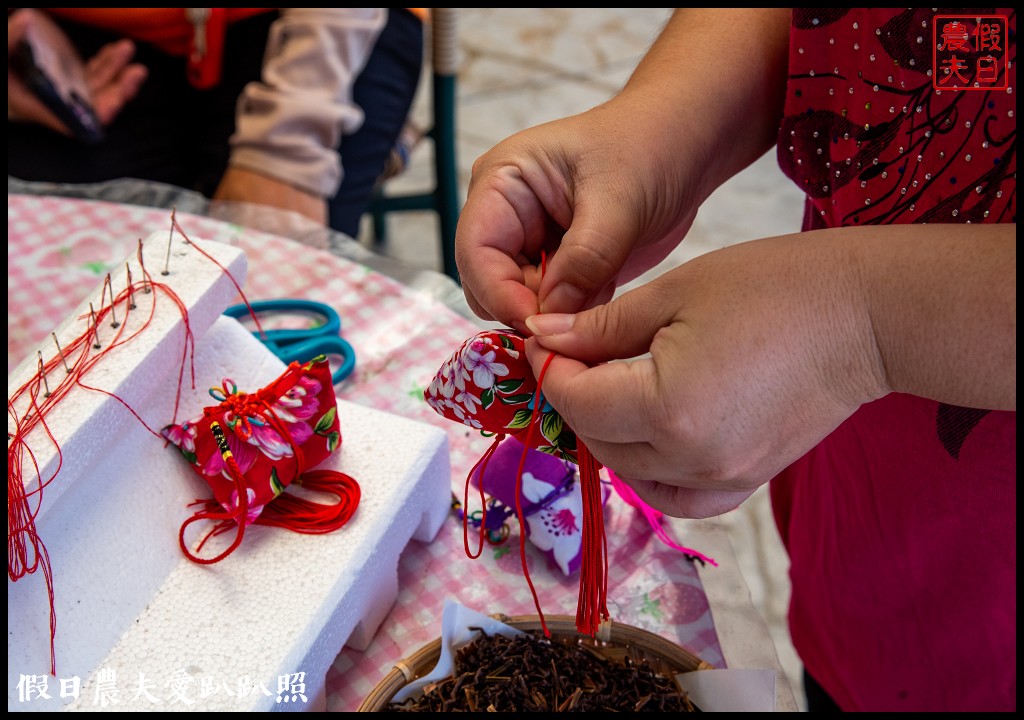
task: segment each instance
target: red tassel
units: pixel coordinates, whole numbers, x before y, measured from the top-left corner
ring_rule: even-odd
[[[580,571],[580,584],[576,623],[578,632],[592,636],[596,634],[602,621],[610,617],[607,605],[608,552],[604,526],[602,494],[600,479],[601,464],[594,458],[582,440],[577,439],[577,462],[579,469],[583,509],[582,528],[582,551]],[[543,403],[542,386],[544,376],[555,354],[550,353],[539,375],[534,404],[534,417]],[[522,511],[518,506],[523,468],[527,451],[524,447],[524,455],[517,474],[517,508],[521,528],[523,524]],[[550,636],[534,590],[527,571],[527,581],[533,593],[545,635]],[[532,416],[524,445],[528,448],[535,423]],[[525,550],[522,546],[522,535],[521,531],[521,551],[523,567],[526,572]]]
[[[584,443],[578,440],[577,451],[583,508],[582,531],[582,549],[579,599],[576,620],[577,630],[582,634],[595,635],[602,621],[610,617],[607,607],[608,551],[604,527],[602,493],[599,474],[602,466],[593,457]]]
[[[264,507],[252,524],[283,528],[304,534],[326,534],[341,528],[350,520],[358,506],[362,492],[356,480],[344,473],[328,470],[306,472],[292,484],[307,490],[336,496],[339,502],[331,504],[318,503],[289,492],[282,493]],[[246,524],[243,520],[248,510],[248,499],[241,473],[236,473],[237,465],[231,457],[228,464],[240,488],[239,494],[240,506],[233,512],[227,512],[214,500],[198,501],[205,509],[196,513],[182,525],[179,535],[180,548],[193,561],[202,564],[213,564],[227,557],[241,544]],[[236,538],[228,549],[211,559],[202,559],[187,549],[184,539],[185,529],[191,524],[200,520],[210,520],[215,522],[195,550],[200,553],[207,541],[236,527]]]

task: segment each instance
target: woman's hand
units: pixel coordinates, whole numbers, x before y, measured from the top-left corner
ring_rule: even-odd
[[[456,259],[467,300],[476,314],[526,332],[525,318],[535,313],[572,313],[610,299],[617,287],[656,265],[684,238],[700,204],[716,187],[765,152],[775,142],[785,89],[790,9],[677,9],[621,92],[606,103],[581,114],[535,127],[513,135],[477,160],[456,235]],[[717,36],[729,36],[732,50],[725,57],[708,43]]]
[[[324,227],[328,220],[327,204],[325,199],[265,175],[237,167],[228,167],[213,196],[216,201],[244,202],[274,207],[283,210],[295,212]]]
[[[574,312],[610,299],[616,288],[657,264],[678,244],[690,226],[701,197],[689,181],[701,163],[697,156],[681,152],[672,155],[666,142],[648,141],[647,136],[660,131],[637,116],[635,107],[613,101],[585,113],[523,131],[497,145],[475,162],[467,202],[460,217],[456,241],[456,257],[464,290],[471,308],[484,319],[495,319],[524,333],[525,318],[538,312]]]
[[[786,236],[732,246],[697,258],[603,306],[574,315],[537,315],[526,322],[536,336],[526,344],[532,367],[540,369],[550,352],[556,353],[542,382],[545,396],[601,462],[616,472],[645,502],[672,516],[707,517],[734,509],[758,487],[809,450],[865,402],[883,396],[888,390],[858,278],[841,243]]]

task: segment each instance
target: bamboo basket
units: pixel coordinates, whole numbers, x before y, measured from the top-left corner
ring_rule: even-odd
[[[682,647],[649,631],[630,625],[608,621],[603,624],[595,637],[580,634],[576,629],[575,617],[567,615],[544,616],[552,639],[567,645],[584,645],[605,658],[619,662],[629,657],[638,663],[646,659],[652,670],[669,678],[681,673],[714,668],[709,663]],[[440,656],[441,638],[437,638],[395,664],[391,671],[377,684],[360,705],[358,712],[383,712],[397,692],[409,682],[426,675],[434,668]],[[541,631],[542,625],[539,616],[508,616],[497,614],[491,617],[523,631]]]

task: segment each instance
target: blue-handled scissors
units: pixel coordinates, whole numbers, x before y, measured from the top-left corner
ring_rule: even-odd
[[[355,366],[356,358],[353,348],[341,335],[341,320],[339,314],[331,307],[323,303],[302,299],[281,299],[250,302],[253,313],[277,313],[291,315],[307,315],[317,318],[317,324],[310,327],[297,329],[286,328],[265,330],[262,336],[257,330],[251,333],[285,363],[308,361],[319,355],[338,356],[342,358],[341,365],[331,374],[334,385],[341,382],[351,374]],[[239,304],[227,308],[223,314],[241,320],[250,314],[249,305]]]

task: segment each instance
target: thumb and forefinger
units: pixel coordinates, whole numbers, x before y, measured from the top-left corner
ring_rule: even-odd
[[[543,368],[542,389],[545,398],[600,462],[618,473],[644,502],[671,516],[694,518],[713,517],[736,508],[754,491],[679,486],[670,481],[681,479],[684,469],[673,465],[666,470],[651,442],[655,432],[649,406],[660,392],[657,367],[653,358],[634,359],[630,362],[615,362],[646,354],[659,331],[673,322],[674,312],[655,286],[642,286],[609,303],[577,314],[532,315],[526,322],[535,335],[526,344],[528,358],[536,373]]]
[[[636,226],[611,198],[595,197],[580,198],[573,211],[572,223],[562,238],[557,249],[547,262],[538,292],[541,313],[574,313],[611,299],[616,287],[616,279],[631,253]]]
[[[656,282],[632,290],[611,301],[580,312],[543,312],[528,318],[525,323],[541,347],[592,366],[611,360],[635,358],[648,352],[654,337],[658,331],[672,322],[676,311],[675,305],[666,301]]]
[[[534,336],[526,345],[531,366],[538,372],[553,354],[544,375],[542,388],[545,398],[581,437],[610,442],[642,442],[650,438],[642,422],[642,413],[628,413],[623,411],[641,403],[655,391],[657,379],[653,363],[649,358],[628,362],[610,362],[638,358],[647,353],[657,332],[672,321],[672,313],[665,302],[657,302],[657,293],[645,285],[610,302],[579,313],[540,314],[529,317],[526,322]]]

